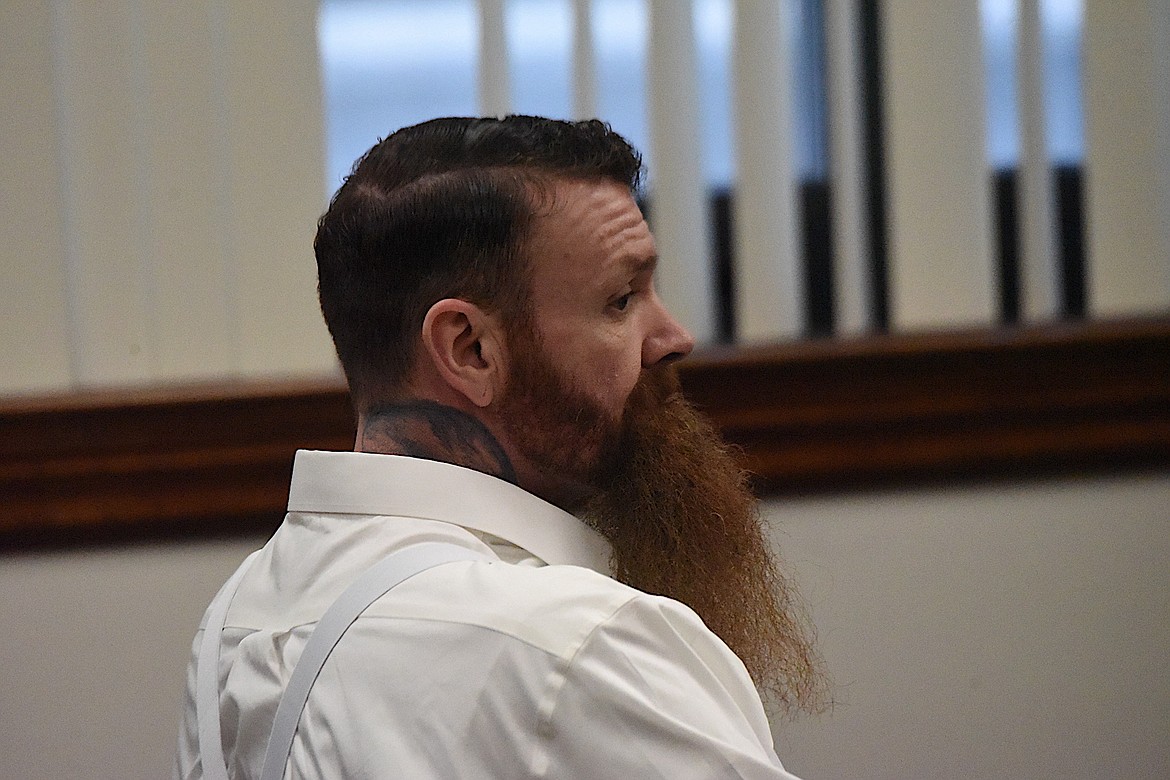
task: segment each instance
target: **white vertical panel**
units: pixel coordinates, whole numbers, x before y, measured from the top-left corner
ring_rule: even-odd
[[[870,331],[876,324],[873,297],[872,259],[869,247],[868,189],[864,151],[863,98],[861,92],[861,40],[859,0],[825,0],[827,75],[828,82],[830,162],[833,252],[834,257],[833,280],[836,331],[840,336]]]
[[[592,0],[572,0],[574,18],[572,75],[572,106],[573,118],[581,120],[597,117],[597,82],[595,60],[595,51],[592,21]]]
[[[1155,224],[1160,227],[1160,280],[1162,284],[1163,294],[1161,303],[1163,312],[1170,307],[1170,4],[1164,2],[1155,6],[1151,29],[1155,37],[1153,46],[1156,69],[1152,102],[1157,115],[1155,119],[1155,157],[1153,164],[1155,171],[1155,195],[1158,211],[1155,216]],[[1159,278],[1155,270],[1155,284]]]
[[[151,378],[163,382],[233,375],[238,365],[238,326],[226,251],[231,234],[226,225],[225,142],[230,129],[223,108],[224,83],[220,77],[224,58],[213,0],[182,0],[168,3],[137,2],[131,45],[142,50],[136,85],[130,95],[137,105],[133,120],[144,142],[138,150],[138,169],[145,171],[145,186],[135,194],[149,227],[142,239],[145,262],[142,272],[148,287],[147,309],[152,349]]]
[[[1163,311],[1170,307],[1170,28],[1170,4],[1163,0],[1131,0],[1122,4],[1109,0],[1087,0],[1084,23],[1087,132],[1086,191],[1088,251],[1087,292],[1089,309],[1096,316],[1114,316]]]
[[[649,91],[650,142],[654,167],[651,172],[651,216],[661,260],[656,283],[663,300],[699,342],[709,342],[714,336],[714,316],[707,194],[702,174],[693,8],[690,0],[650,0]]]
[[[996,315],[990,186],[985,153],[985,109],[979,8],[978,0],[891,0],[883,6],[884,98],[889,216],[889,277],[891,327],[898,328],[933,328],[992,323]]]
[[[0,4],[0,147],[0,200],[4,218],[0,219],[0,335],[0,394],[35,392],[66,389],[71,381],[68,318],[65,296],[64,231],[62,217],[52,55],[47,43],[52,37],[52,12],[50,0]]]
[[[479,0],[480,19],[479,80],[479,104],[481,115],[502,117],[511,111],[510,80],[507,45],[504,0]]]
[[[133,33],[137,5],[129,0],[112,0],[104,3],[58,2],[53,43],[56,69],[66,235],[67,281],[78,385],[142,383],[150,378],[153,349],[145,300],[148,290],[143,271],[149,259],[144,256],[143,238],[147,229],[143,193],[145,167],[137,91],[141,85],[139,41]]]
[[[1020,0],[1017,49],[1021,151],[1017,208],[1021,224],[1020,241],[1021,313],[1024,319],[1040,320],[1055,318],[1061,312],[1061,291],[1057,249],[1053,176],[1048,150],[1048,125],[1045,108],[1044,43],[1040,0]]]
[[[246,375],[331,372],[337,370],[333,349],[319,311],[316,294],[316,269],[312,246],[317,221],[326,204],[322,101],[315,35],[317,4],[314,0],[294,0],[280,4],[254,3],[249,0],[216,0],[227,7],[224,70],[227,137],[225,227],[230,239],[228,254],[237,308],[239,371]]]
[[[737,0],[734,51],[737,180],[734,207],[737,336],[741,342],[759,341],[799,336],[804,330],[805,284],[801,269],[792,132],[793,50],[793,10],[790,0]]]
[[[6,7],[4,53],[19,58],[4,79],[17,111],[5,112],[5,158],[0,164],[5,191],[30,193],[27,216],[17,207],[6,209],[18,219],[5,222],[5,247],[36,246],[5,262],[15,266],[3,295],[19,324],[0,330],[19,344],[39,333],[44,346],[9,362],[14,367],[0,377],[0,388],[62,388],[71,372],[78,386],[115,385],[262,374],[334,371],[335,359],[317,308],[311,243],[316,220],[324,204],[321,101],[315,50],[316,2],[304,0],[275,7],[238,0],[183,0],[171,3],[122,0],[101,3],[61,0],[17,13]]]

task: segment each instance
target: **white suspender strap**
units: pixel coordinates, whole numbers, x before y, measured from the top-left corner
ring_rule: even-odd
[[[203,774],[205,780],[229,780],[223,753],[219,701],[219,683],[218,674],[221,633],[225,624],[228,608],[242,579],[260,551],[250,554],[224,585],[211,603],[200,646],[196,669],[196,711],[199,751]]]
[[[269,738],[260,780],[281,780],[300,718],[311,688],[331,651],[355,619],[376,600],[405,579],[437,565],[463,560],[488,560],[485,555],[451,543],[427,542],[413,545],[390,555],[367,570],[341,594],[320,619],[301,654],[278,706]]]

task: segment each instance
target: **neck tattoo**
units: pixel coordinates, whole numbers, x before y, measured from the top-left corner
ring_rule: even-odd
[[[515,483],[517,479],[512,464],[497,439],[481,421],[457,409],[431,401],[421,400],[373,407],[367,414],[361,434],[361,450],[368,452],[401,455],[444,462],[469,468]]]

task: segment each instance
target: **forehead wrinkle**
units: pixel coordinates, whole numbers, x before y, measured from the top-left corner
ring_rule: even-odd
[[[624,273],[635,275],[654,271],[657,265],[658,259],[653,237],[639,220],[638,224],[612,231],[602,245],[605,253],[605,266],[616,267]]]
[[[568,273],[551,291],[558,297],[567,296],[574,285],[588,289],[610,287],[616,275],[639,274],[653,268],[657,259],[655,243],[641,212],[629,191],[619,184],[605,181],[562,179],[552,181],[542,200],[543,209],[535,215],[532,249],[554,265],[543,264],[541,274],[554,273],[552,279]],[[579,258],[568,266],[558,265],[571,257]],[[569,275],[574,278],[569,287],[563,286]]]
[[[631,198],[613,198],[611,194],[595,190],[591,195],[591,207],[596,207],[600,211],[594,237],[606,255],[606,265],[618,264],[633,272],[652,271],[658,261],[652,236],[641,212]],[[649,254],[638,250],[644,245],[648,246]]]

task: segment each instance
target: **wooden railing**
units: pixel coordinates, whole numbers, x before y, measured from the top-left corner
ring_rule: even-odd
[[[688,360],[681,369],[687,393],[741,450],[764,495],[911,485],[976,478],[1017,478],[1060,473],[1170,467],[1170,317],[1151,319],[792,343],[778,346],[707,351]],[[297,448],[350,449],[354,424],[344,387],[336,381],[191,386],[179,389],[61,396],[0,402],[0,549],[44,548],[136,539],[264,532],[276,526],[283,512],[292,457]]]

